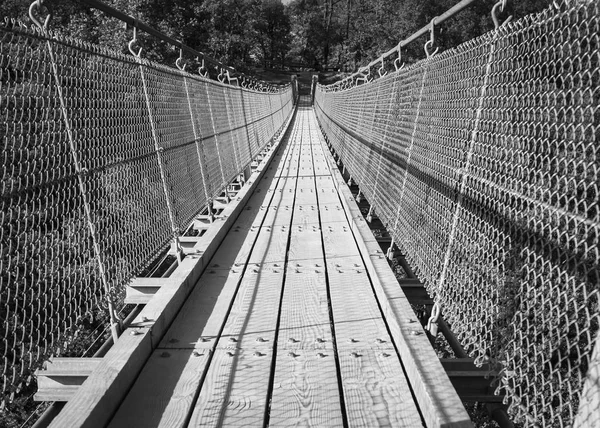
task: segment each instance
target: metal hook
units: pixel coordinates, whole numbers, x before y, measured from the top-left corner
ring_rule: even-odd
[[[131,54],[139,59],[143,48],[141,47],[140,46],[138,53],[134,52],[133,47],[134,44],[137,43],[137,27],[133,26],[133,39],[128,43],[128,47]]]
[[[425,43],[424,48],[427,58],[429,58],[435,55],[439,51],[439,47],[438,46],[432,54],[429,50],[434,46],[435,42],[435,25],[437,17],[435,17],[431,20],[430,27],[430,39]]]
[[[210,76],[208,76],[208,71],[205,65],[205,60],[203,57],[202,61],[201,66],[198,71],[200,75],[206,78]]]
[[[398,49],[398,57],[395,61],[394,59],[394,66],[396,71],[398,71],[404,68],[405,64],[403,63],[400,65],[399,65],[401,61],[401,44],[398,44],[397,51]]]
[[[378,73],[380,77],[387,75],[387,70],[385,70],[384,69],[385,64],[384,63],[384,57],[382,57],[381,60],[381,66],[378,70]],[[382,71],[383,69],[384,71],[382,74]]]
[[[221,68],[219,73],[217,77],[217,80],[221,83],[223,83],[225,78],[224,70],[225,69]]]
[[[491,13],[495,29],[496,30],[508,23],[512,19],[512,15],[511,15],[501,24],[500,24],[497,16],[498,10],[499,8],[501,13],[502,12],[503,12],[506,5],[506,0],[499,0],[493,7]]]
[[[184,71],[187,65],[188,64],[183,64],[183,66],[181,65],[181,61],[183,61],[183,58],[182,49],[180,49],[180,53],[179,57],[176,61],[176,66],[179,70]]]
[[[52,15],[49,13],[45,19],[44,24],[40,24],[42,23],[36,19],[33,13],[33,9],[36,8],[39,10],[43,4],[43,0],[36,0],[31,3],[31,4],[29,8],[29,16],[33,23],[39,28],[43,30],[46,30],[47,28]]]
[[[239,82],[237,77],[232,78],[230,75],[230,74],[229,70],[226,70],[226,76],[229,84],[231,84],[231,81],[235,81],[236,82],[236,86],[239,86]]]

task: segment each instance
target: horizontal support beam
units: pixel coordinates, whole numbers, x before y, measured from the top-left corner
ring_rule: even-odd
[[[80,386],[97,367],[103,358],[54,358],[46,362],[44,369],[35,371],[38,389],[34,397],[34,401],[68,401],[76,392]]]
[[[495,388],[491,384],[498,373],[487,364],[477,367],[474,363],[474,359],[470,358],[457,358],[453,359],[440,359],[440,361],[462,401],[474,402],[472,401],[494,403],[502,402],[503,397],[494,395],[493,392]]]

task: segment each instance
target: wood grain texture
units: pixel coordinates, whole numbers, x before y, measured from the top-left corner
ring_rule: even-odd
[[[267,407],[267,396],[276,332],[277,321],[285,271],[285,256],[287,248],[297,179],[295,166],[299,152],[292,142],[289,154],[293,162],[282,161],[277,168],[274,176],[279,178],[278,185],[274,190],[271,204],[260,207],[265,219],[259,227],[254,227],[258,235],[248,259],[248,265],[241,282],[217,343],[215,353],[195,407],[190,426],[261,426]]]
[[[420,417],[402,370],[400,362],[393,348],[385,350],[364,349],[358,348],[353,350],[347,349],[339,349],[339,355],[348,419],[348,426],[353,427],[417,427],[422,426]]]
[[[185,421],[192,406],[194,397],[205,371],[210,351],[205,349],[199,349],[195,351],[191,349],[157,349],[153,353],[124,401],[109,425],[109,428],[154,427],[176,428],[185,426]]]
[[[297,426],[332,427],[343,426],[343,422],[328,307],[327,290],[317,199],[313,176],[299,177],[294,209],[284,293],[282,300],[280,325],[278,335],[274,382],[270,410],[270,426],[278,427]],[[312,157],[304,155],[308,146],[304,145],[303,157],[312,161]]]
[[[261,427],[263,423],[267,402],[268,374],[270,370],[273,350],[256,348],[251,350],[241,349],[219,349],[215,351],[210,368],[207,374],[192,415],[189,427]]]
[[[306,350],[299,350],[289,351],[281,350],[277,356],[277,370],[275,374],[269,426],[278,427],[300,426],[305,427],[341,427],[343,424],[335,364],[333,352],[329,350],[314,351]]]
[[[324,239],[324,249],[327,262],[331,303],[342,383],[349,426],[364,427],[412,427],[421,425],[421,420],[398,356],[389,335],[356,243],[344,210],[332,210],[328,218],[336,223],[323,225]]]

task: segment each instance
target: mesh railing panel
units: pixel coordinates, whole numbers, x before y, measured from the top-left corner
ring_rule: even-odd
[[[508,24],[493,32],[371,82],[339,91],[321,86],[316,90],[316,112],[324,133],[394,239],[416,271],[468,353],[479,363],[489,360],[502,365],[497,392],[506,394],[514,420],[544,426],[569,426],[574,422],[587,373],[586,404],[579,410],[582,426],[600,425],[600,414],[594,394],[599,394],[598,361],[589,369],[598,329],[599,313],[599,215],[598,196],[600,112],[600,3],[582,0],[552,5],[550,9]]]
[[[118,310],[122,305],[125,284],[166,248],[174,233],[181,233],[207,204],[207,198],[215,197],[261,150],[292,111],[292,88],[272,93],[257,92],[220,83],[70,39],[58,39],[50,34],[34,31],[16,23],[0,23],[0,169],[1,184],[0,285],[0,355],[4,397],[13,395],[48,356],[60,354],[83,317],[91,315],[111,297]],[[250,109],[242,107],[242,97],[262,107],[256,112],[263,121],[275,118],[269,131],[250,141]],[[284,100],[278,111],[269,109],[269,97]]]

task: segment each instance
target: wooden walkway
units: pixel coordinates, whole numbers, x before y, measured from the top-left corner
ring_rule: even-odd
[[[436,398],[434,384],[447,385],[440,365],[437,373],[426,374],[428,362],[402,361],[403,356],[429,345],[425,336],[405,329],[422,329],[411,313],[393,315],[400,304],[402,310],[410,309],[383,256],[370,247],[375,263],[365,260],[364,244],[356,224],[359,213],[348,211],[349,189],[339,190],[339,178],[311,107],[301,104],[269,167],[172,323],[153,352],[109,424],[110,427],[261,427],[265,426],[348,427],[409,427],[444,425],[444,417],[464,413],[464,409],[441,410],[432,407],[460,404],[452,389],[449,400],[442,395]],[[381,283],[390,280],[397,291],[391,297],[382,292]],[[434,353],[430,349],[422,355],[425,361]],[[446,401],[423,408],[438,399]]]

